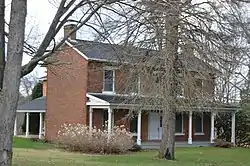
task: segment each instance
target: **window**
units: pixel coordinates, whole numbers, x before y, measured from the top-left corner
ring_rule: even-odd
[[[109,92],[114,92],[114,70],[104,70],[104,91]]]
[[[136,94],[140,93],[140,75],[134,71],[131,70],[129,76],[127,77],[127,81],[125,81],[122,79],[120,80],[124,82],[122,83],[126,85],[124,85],[126,88],[126,92],[130,93],[131,94]]]
[[[197,91],[200,95],[203,95],[203,80],[201,79],[197,79],[195,82],[195,86]]]
[[[177,85],[177,92],[176,90],[177,96],[182,97],[184,96],[184,87],[182,82],[179,82]]]
[[[177,88],[176,92],[178,97],[183,97],[184,95],[184,77],[183,73],[180,73],[176,76],[178,76],[178,81]]]
[[[202,134],[203,132],[203,114],[197,114],[195,117],[195,130],[196,136],[198,134]]]
[[[154,79],[155,83],[160,84],[162,84],[164,80],[164,72],[162,71],[154,71],[153,74]]]
[[[179,113],[176,113],[176,120],[175,129],[175,133],[183,133],[183,114]]]
[[[133,133],[137,133],[137,120],[138,120],[137,116],[135,117],[133,117],[130,122],[130,132]]]

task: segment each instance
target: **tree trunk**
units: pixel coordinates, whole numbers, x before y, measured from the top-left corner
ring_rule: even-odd
[[[0,0],[0,89],[2,89],[3,83],[4,70],[5,64],[5,27],[4,29],[5,25],[5,0]]]
[[[0,106],[0,162],[0,166],[12,166],[12,145],[14,128],[14,124],[16,113],[17,104],[19,95],[19,88],[21,72],[21,66],[23,53],[23,49],[25,28],[25,24],[27,5],[27,0],[12,0],[11,7],[11,14],[9,28],[9,37],[7,51],[7,59],[4,74],[3,87],[1,95]]]
[[[165,18],[165,47],[163,51],[163,55],[165,60],[165,64],[164,64],[166,75],[166,83],[164,89],[164,99],[163,106],[165,107],[163,111],[163,122],[162,120],[163,128],[163,133],[161,141],[161,144],[159,152],[159,157],[168,160],[175,160],[175,120],[176,120],[175,116],[176,112],[177,96],[177,86],[179,82],[178,73],[179,73],[180,65],[178,58],[178,36],[179,38],[178,29],[178,25],[179,11],[178,7],[180,2],[178,1],[171,1],[171,5],[166,7],[166,13],[168,14]]]
[[[159,158],[163,158],[169,160],[174,160],[175,158],[175,112],[172,107],[168,107],[167,109],[163,111],[163,117],[162,121],[163,127],[163,133],[161,142],[160,147],[159,154]]]

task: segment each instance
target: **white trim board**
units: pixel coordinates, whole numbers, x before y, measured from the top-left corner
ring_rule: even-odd
[[[109,106],[110,104],[110,103],[106,101],[96,97],[87,93],[86,96],[87,97],[88,97],[90,101],[87,102],[87,105],[92,106],[92,105],[99,106]]]
[[[43,113],[47,111],[45,110],[16,110],[16,112],[27,113],[25,112],[34,113]]]
[[[87,60],[89,60],[89,59],[86,55],[76,48],[70,43],[67,41],[64,42],[79,54],[84,58]]]

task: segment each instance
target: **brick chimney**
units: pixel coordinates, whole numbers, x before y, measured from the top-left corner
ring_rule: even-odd
[[[71,33],[74,28],[76,28],[76,25],[74,24],[67,24],[69,25],[65,25],[64,28],[64,37]],[[69,38],[69,39],[76,40],[76,32],[75,32],[71,34]]]

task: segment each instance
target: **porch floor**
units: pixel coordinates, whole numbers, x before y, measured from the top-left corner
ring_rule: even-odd
[[[185,142],[176,142],[175,145],[177,147],[206,147],[211,146],[210,142],[208,141],[195,141],[191,144],[193,145],[189,145],[187,141]],[[145,141],[147,142],[142,142],[142,146],[141,144],[142,149],[159,149],[160,145],[160,142],[156,141],[158,142],[150,141]]]

